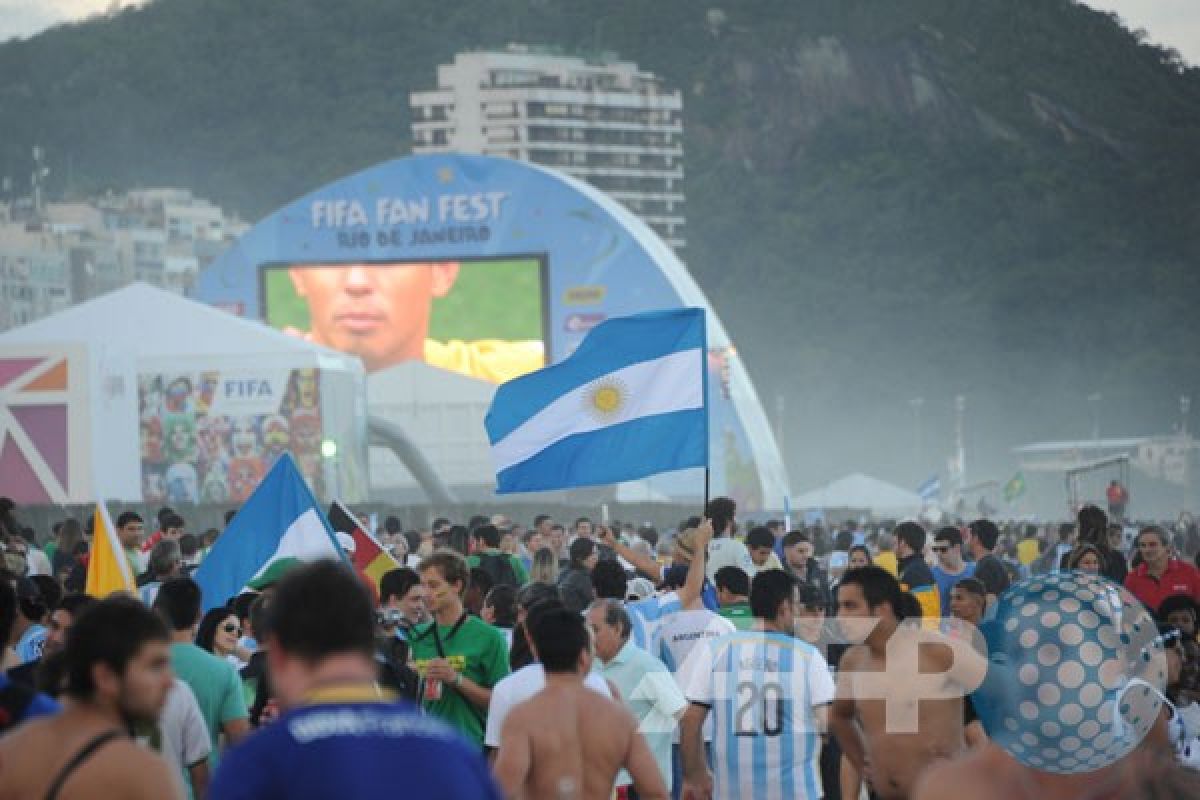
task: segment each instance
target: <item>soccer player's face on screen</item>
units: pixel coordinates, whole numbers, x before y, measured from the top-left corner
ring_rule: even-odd
[[[317,343],[360,356],[371,371],[423,356],[425,339],[428,329],[432,300],[447,294],[457,278],[458,263],[427,263],[299,267],[288,270],[296,292],[307,301],[311,322],[311,339]]]

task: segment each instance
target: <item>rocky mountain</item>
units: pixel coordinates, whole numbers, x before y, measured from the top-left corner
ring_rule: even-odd
[[[712,6],[684,0],[460,0],[454,4],[427,0],[157,0],[147,6],[0,45],[0,175],[23,175],[30,146],[39,142],[58,165],[56,192],[74,194],[141,185],[186,185],[251,219],[337,176],[408,152],[408,92],[433,85],[436,67],[460,51],[518,42],[560,45],[567,53],[613,52],[659,74],[684,93],[689,265],[734,335],[770,412],[784,395],[784,437],[795,484],[804,486],[858,467],[911,484],[944,467],[951,446],[955,395],[965,396],[969,471],[978,479],[1011,475],[1011,446],[1037,439],[1087,437],[1099,412],[1103,436],[1165,431],[1178,422],[1178,397],[1200,394],[1200,71],[1104,15],[1068,0],[711,0]]]

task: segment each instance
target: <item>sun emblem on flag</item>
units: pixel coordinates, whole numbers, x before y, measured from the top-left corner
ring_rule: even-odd
[[[620,379],[608,377],[594,383],[585,393],[585,408],[591,416],[599,420],[605,420],[621,412],[625,406],[628,396],[628,388]]]

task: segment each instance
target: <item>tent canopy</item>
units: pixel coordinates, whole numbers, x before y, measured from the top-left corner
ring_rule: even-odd
[[[352,357],[280,332],[260,322],[243,319],[221,310],[139,282],[103,295],[0,335],[0,345],[76,343],[102,343],[108,349],[132,354],[141,359],[228,355],[246,356],[264,354],[319,357],[323,367],[353,368]]]
[[[139,501],[144,497],[141,420],[164,416],[160,402],[141,409],[141,377],[216,375],[227,384],[216,400],[224,404],[218,414],[232,418],[259,418],[278,412],[293,370],[319,369],[320,436],[340,443],[335,486],[350,500],[356,487],[365,485],[365,466],[359,467],[365,447],[364,369],[359,359],[294,337],[212,307],[138,282],[0,335],[0,474],[17,475],[6,482],[8,493],[22,502],[91,502],[97,499]],[[171,465],[197,466],[184,452]],[[193,426],[196,422],[196,411],[177,410]]]
[[[801,494],[792,504],[798,509],[865,509],[875,511],[915,511],[922,507],[921,497],[915,493],[878,479],[859,473],[855,473]]]

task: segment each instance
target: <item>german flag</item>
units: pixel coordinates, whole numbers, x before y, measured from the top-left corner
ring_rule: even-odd
[[[331,505],[328,515],[329,522],[335,531],[350,535],[354,539],[355,549],[353,554],[349,554],[356,571],[370,579],[377,593],[382,576],[389,571],[402,566],[396,560],[352,513],[339,501],[335,500]]]

